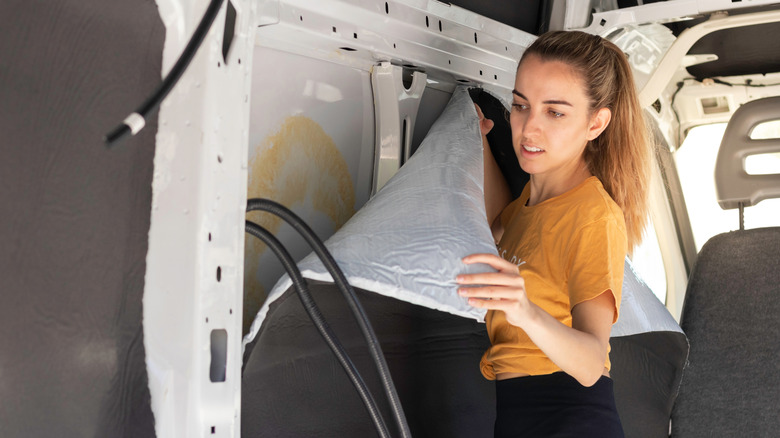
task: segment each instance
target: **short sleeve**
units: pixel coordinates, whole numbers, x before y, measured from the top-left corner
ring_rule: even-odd
[[[568,280],[567,284],[570,302],[570,309],[578,304],[596,298],[609,289],[613,293],[615,304],[613,323],[617,321],[620,306],[625,259],[627,251],[627,240],[624,224],[612,218],[604,218],[583,226],[571,242],[569,246],[567,264]]]

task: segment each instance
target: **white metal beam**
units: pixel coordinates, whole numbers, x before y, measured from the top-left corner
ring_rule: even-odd
[[[517,62],[524,49],[534,40],[535,36],[458,7],[431,0],[393,0],[385,2],[370,0],[323,0],[316,2],[304,0],[281,0],[261,3],[261,10],[266,11],[259,19],[256,43],[263,46],[347,65],[367,71],[380,62],[402,65],[424,72],[432,79],[438,81],[480,84],[510,90],[513,85]]]
[[[143,306],[144,344],[156,433],[159,437],[234,437],[240,432],[241,335],[244,223],[246,198],[249,74],[254,37],[253,1],[231,0],[237,14],[233,43],[227,58],[223,59],[222,46],[227,0],[195,57],[177,85],[161,105],[154,163],[152,211]],[[197,25],[209,1],[156,0],[166,31],[162,74],[170,69]]]

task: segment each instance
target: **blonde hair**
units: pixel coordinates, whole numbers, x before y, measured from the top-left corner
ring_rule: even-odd
[[[623,211],[627,232],[629,254],[640,243],[648,216],[647,196],[651,166],[652,152],[648,129],[638,99],[631,69],[625,54],[614,44],[599,36],[576,31],[553,31],[541,35],[525,51],[520,61],[533,54],[545,61],[560,61],[572,67],[582,78],[586,94],[590,101],[590,114],[601,108],[609,108],[612,114],[610,124],[597,138],[589,142],[584,152],[584,159],[591,173],[601,181],[605,189]]]

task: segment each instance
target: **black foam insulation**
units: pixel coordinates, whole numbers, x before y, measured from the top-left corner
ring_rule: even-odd
[[[160,81],[165,31],[154,0],[103,1],[99,0],[5,0],[0,3],[0,203],[3,217],[0,229],[0,381],[0,435],[4,437],[144,437],[155,436],[143,345],[142,306],[151,206],[151,187],[157,125],[155,114],[140,134],[109,151],[102,142],[103,135],[132,111]]]

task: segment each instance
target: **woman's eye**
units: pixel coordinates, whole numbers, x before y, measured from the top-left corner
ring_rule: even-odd
[[[565,114],[558,112],[554,111],[550,111],[550,113],[553,117],[558,118],[565,116],[563,115]]]
[[[513,108],[520,110],[524,110],[528,108],[528,106],[524,104],[514,103],[512,104]]]

